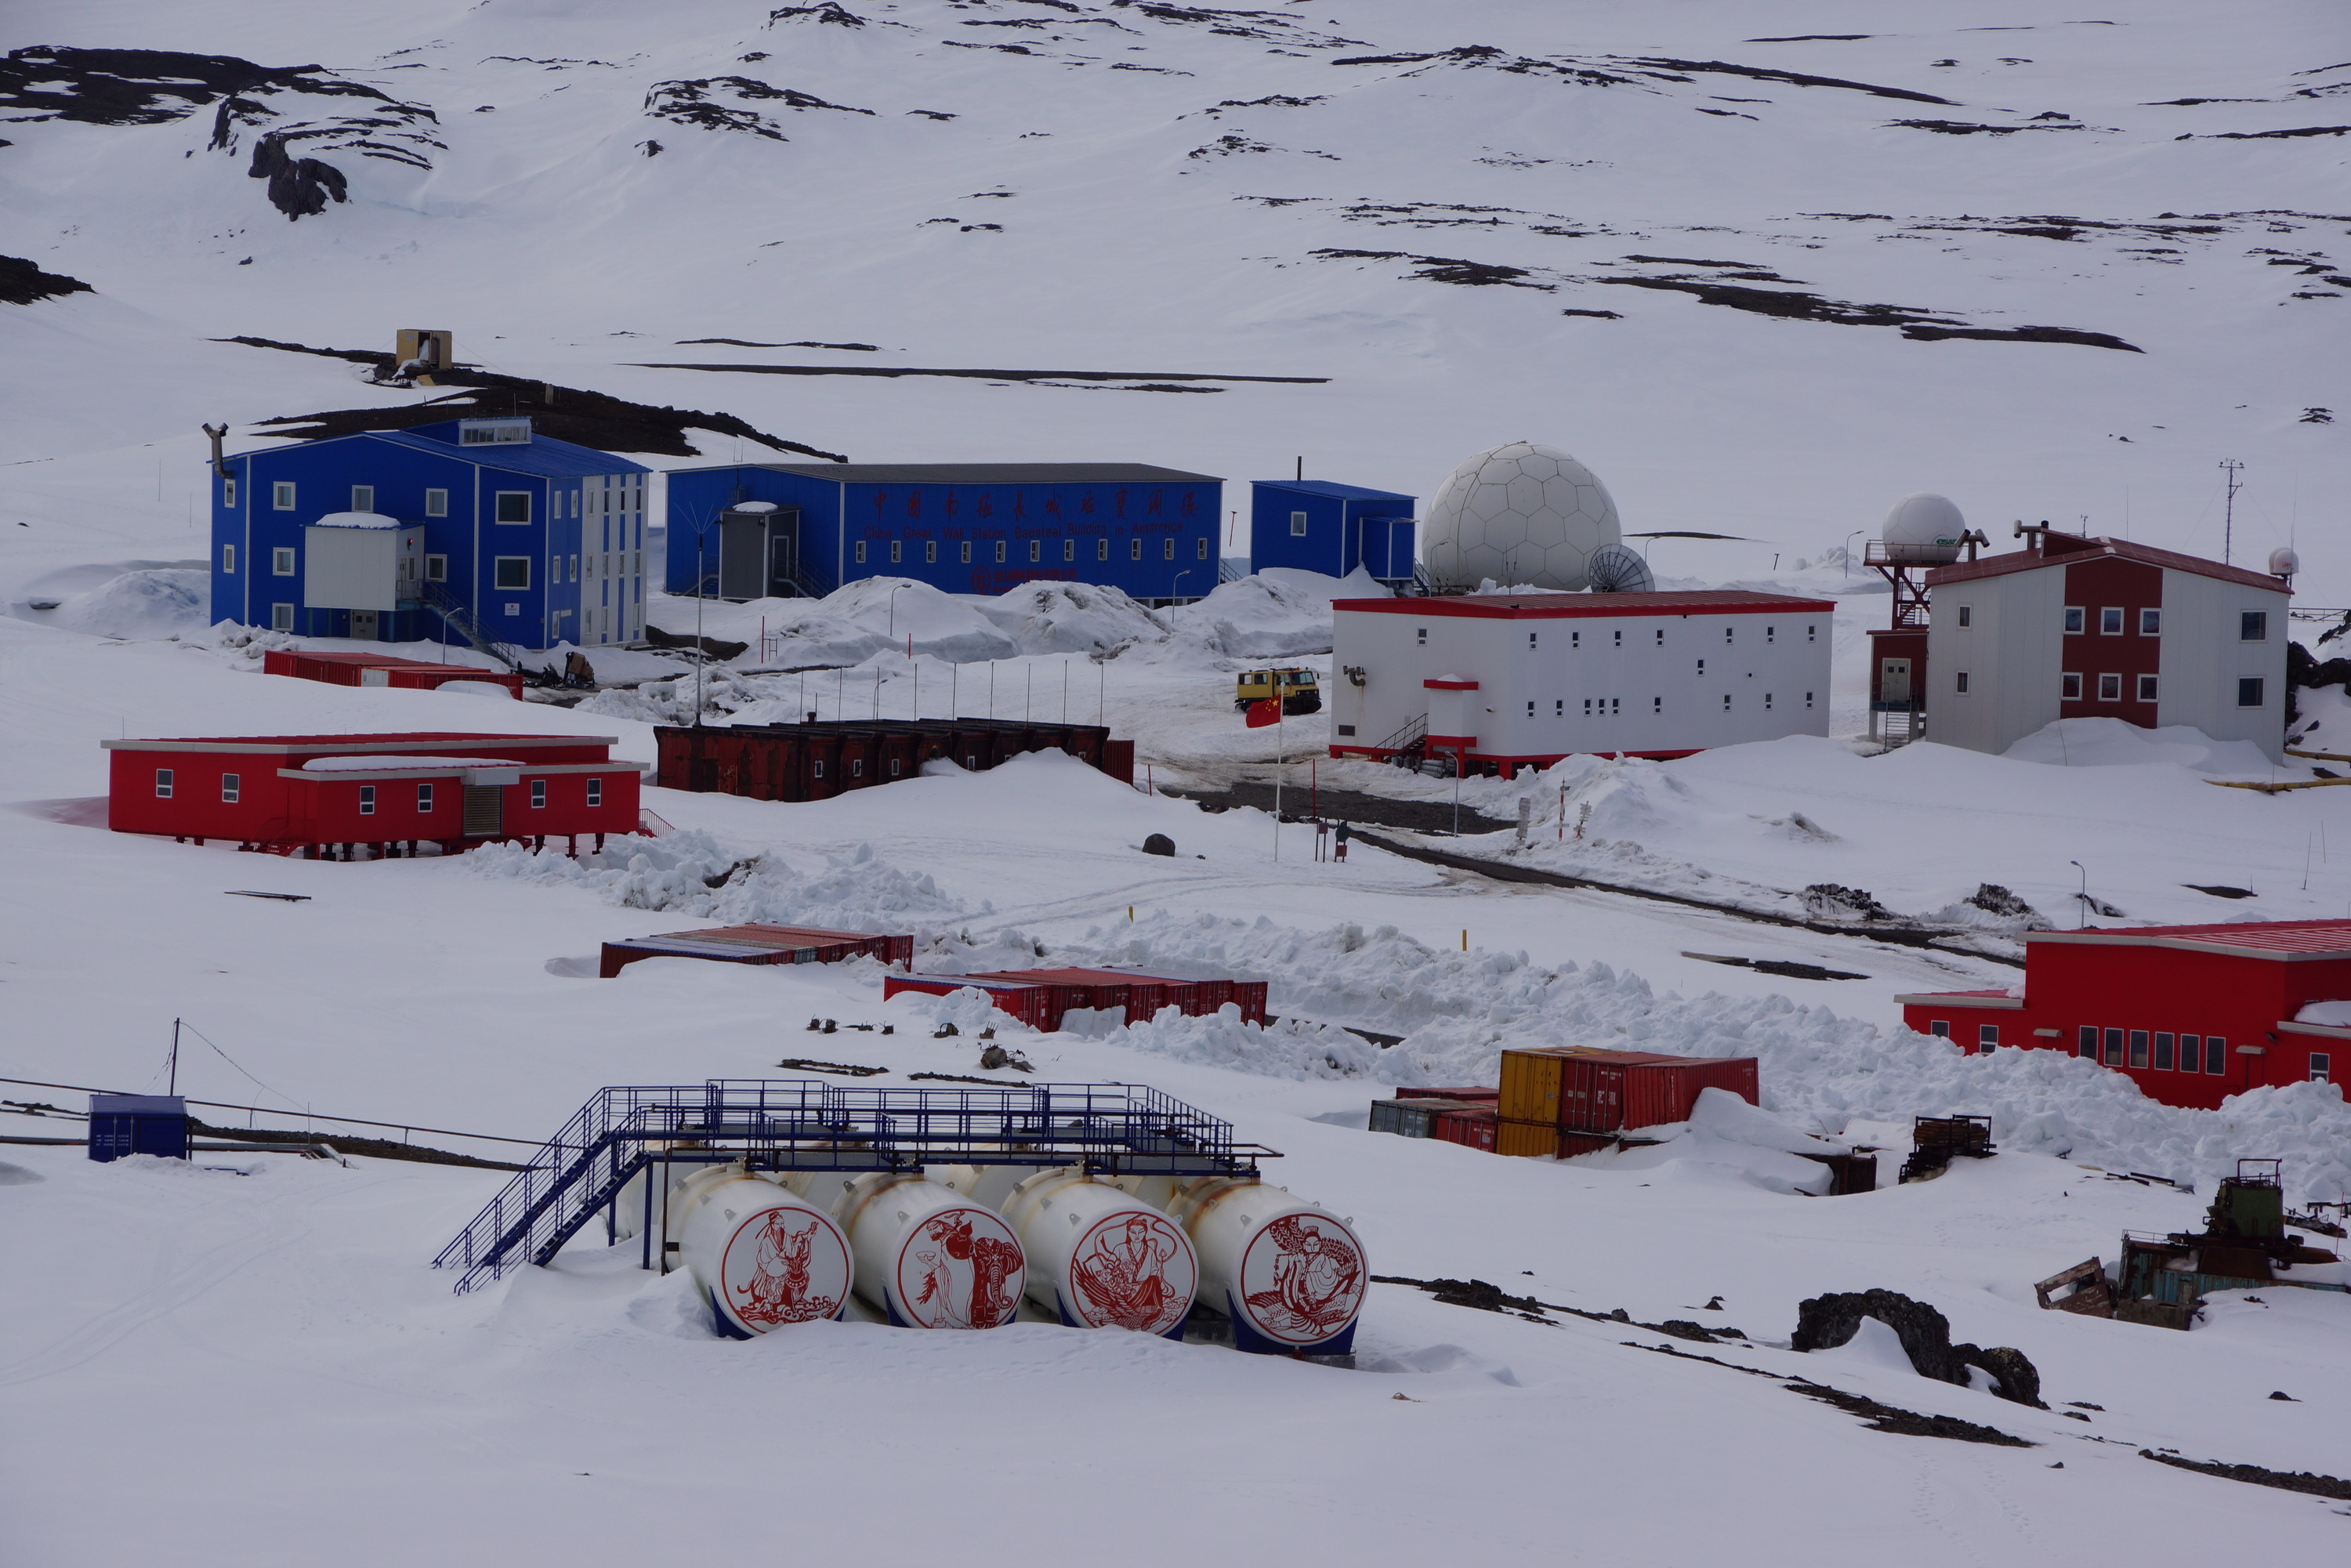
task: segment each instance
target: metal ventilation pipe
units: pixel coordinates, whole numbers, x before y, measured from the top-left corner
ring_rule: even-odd
[[[223,444],[228,427],[225,424],[215,425],[207,423],[199,427],[211,438],[212,465],[217,476],[225,478],[230,476],[225,462]]]

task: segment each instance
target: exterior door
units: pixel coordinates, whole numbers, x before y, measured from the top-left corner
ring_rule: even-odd
[[[378,612],[371,610],[355,610],[350,612],[350,637],[355,640],[378,640]]]
[[[778,516],[772,524],[768,544],[769,563],[768,570],[768,594],[771,597],[791,597],[797,595],[797,513]]]
[[[1886,703],[1907,703],[1912,700],[1911,674],[1911,661],[1906,658],[1886,658],[1881,660],[1879,701]]]

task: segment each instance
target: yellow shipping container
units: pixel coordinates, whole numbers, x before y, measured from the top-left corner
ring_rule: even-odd
[[[1497,1122],[1496,1154],[1508,1156],[1553,1157],[1559,1154],[1561,1133],[1553,1124],[1501,1119]]]
[[[1506,1049],[1500,1054],[1498,1115],[1504,1122],[1539,1123],[1556,1127],[1559,1124],[1563,1058],[1575,1053],[1572,1048]]]

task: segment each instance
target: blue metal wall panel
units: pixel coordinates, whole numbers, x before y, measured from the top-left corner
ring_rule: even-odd
[[[1215,483],[1144,483],[857,485],[747,466],[673,473],[669,477],[667,580],[673,592],[691,592],[698,576],[716,574],[715,518],[736,500],[758,499],[801,508],[801,559],[825,587],[874,576],[904,577],[955,593],[998,594],[1029,580],[1071,580],[1116,587],[1139,599],[1196,598],[1215,588],[1221,486]]]
[[[1362,565],[1381,579],[1411,576],[1411,497],[1319,481],[1253,483],[1251,507],[1251,568],[1255,570],[1275,568],[1303,570],[1343,577]],[[1291,532],[1293,513],[1306,513],[1308,531],[1302,536]]]

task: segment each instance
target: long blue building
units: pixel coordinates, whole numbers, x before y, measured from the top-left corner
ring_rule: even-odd
[[[1251,488],[1251,569],[1296,568],[1343,578],[1361,566],[1374,578],[1395,584],[1411,580],[1415,571],[1414,497],[1332,482],[1301,480],[1253,482]]]
[[[668,472],[666,586],[670,593],[741,599],[822,594],[857,579],[877,576],[907,577],[954,593],[995,594],[1032,580],[1063,580],[1113,586],[1145,602],[1204,597],[1219,580],[1217,544],[1222,490],[1217,477],[1133,464],[751,464]]]
[[[534,434],[528,418],[475,419],[334,437],[225,457],[213,481],[212,618],[306,634],[382,641],[463,641],[468,622],[485,640],[538,651],[566,642],[589,648],[643,638],[646,467],[594,449]]]

